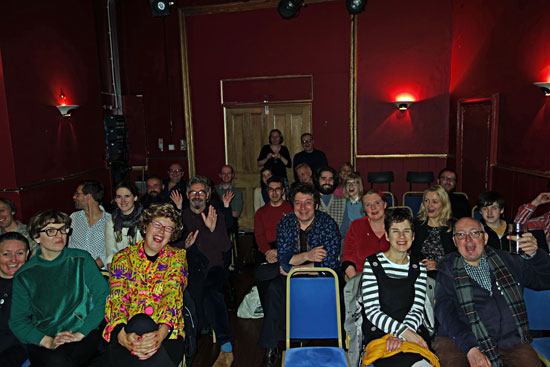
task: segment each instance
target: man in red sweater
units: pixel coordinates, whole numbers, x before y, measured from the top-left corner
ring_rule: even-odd
[[[292,205],[283,199],[284,189],[282,179],[274,176],[267,181],[267,189],[270,202],[259,208],[254,217],[254,233],[256,242],[259,250],[257,258],[256,281],[261,302],[264,304],[265,293],[270,280],[276,277],[279,273],[279,266],[277,258],[277,244],[276,240],[278,223],[282,217],[293,211]]]

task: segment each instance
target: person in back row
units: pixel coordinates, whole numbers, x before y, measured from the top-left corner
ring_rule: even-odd
[[[448,194],[452,212],[451,216],[456,219],[459,219],[465,217],[470,217],[471,215],[470,205],[467,198],[463,195],[454,193],[457,184],[458,178],[457,174],[455,170],[450,168],[444,168],[439,172],[438,179],[438,184],[442,186]]]
[[[294,177],[295,181],[299,181],[298,174],[296,168],[302,163],[307,163],[313,172],[317,172],[320,167],[328,166],[328,161],[326,157],[325,153],[319,150],[315,149],[315,144],[313,136],[311,133],[303,133],[301,136],[301,143],[304,150],[294,155],[294,159],[293,157]]]

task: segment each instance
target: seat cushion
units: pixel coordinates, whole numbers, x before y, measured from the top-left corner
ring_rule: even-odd
[[[531,343],[531,345],[539,354],[540,355],[544,356],[547,360],[550,360],[550,337],[545,337],[541,338],[535,338]]]
[[[333,347],[298,347],[286,350],[284,365],[286,367],[347,367],[348,364],[344,349]]]

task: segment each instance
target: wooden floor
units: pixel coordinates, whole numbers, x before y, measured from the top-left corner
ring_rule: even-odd
[[[238,319],[236,310],[230,313],[231,326],[235,339],[233,343],[233,351],[235,359],[233,363],[233,367],[260,367],[264,353],[264,349],[260,348],[258,344],[259,334],[263,319]],[[254,266],[253,261],[254,257],[251,251],[252,245],[252,235],[248,234],[239,238],[239,257],[237,263],[237,268],[238,272],[232,274],[233,283],[236,290],[238,306],[245,295],[251,288],[254,284],[253,273]],[[217,357],[219,351],[219,347],[212,343],[212,336],[208,335],[200,337],[197,354],[193,362],[192,367],[211,367]]]

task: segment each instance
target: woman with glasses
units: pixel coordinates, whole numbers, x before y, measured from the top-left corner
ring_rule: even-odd
[[[113,256],[119,251],[129,246],[142,240],[142,236],[137,227],[139,218],[143,211],[142,205],[138,202],[139,192],[136,186],[131,183],[120,183],[115,189],[115,195],[114,200],[116,207],[111,216],[106,222],[105,233],[106,263],[109,271]]]
[[[9,323],[11,329],[18,339],[29,347],[29,358],[32,366],[83,366],[95,356],[100,338],[99,326],[104,316],[105,299],[108,294],[108,287],[91,256],[85,251],[66,247],[67,238],[71,231],[69,215],[56,210],[47,210],[37,214],[30,220],[28,228],[30,236],[41,246],[35,256],[22,266],[14,277],[11,313]]]
[[[269,202],[269,196],[267,190],[267,180],[273,176],[272,171],[268,168],[265,167],[261,169],[260,176],[260,187],[256,187],[254,190],[254,210],[256,213],[258,209],[264,205]]]
[[[113,259],[110,272],[110,294],[107,299],[105,314],[107,323],[102,336],[109,342],[108,355],[110,363],[114,366],[176,366],[182,358],[184,350],[184,327],[182,311],[183,299],[183,292],[187,284],[187,263],[185,250],[173,248],[167,244],[181,235],[182,229],[181,214],[170,204],[154,204],[144,211],[139,220],[139,228],[144,236],[143,240],[118,252]],[[197,233],[187,236],[186,244],[192,245]]]
[[[343,184],[344,188],[343,195],[346,200],[346,208],[343,217],[342,224],[340,228],[342,238],[345,238],[348,229],[351,223],[355,220],[365,216],[360,199],[363,194],[363,186],[361,176],[352,173],[346,177]]]

